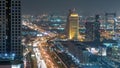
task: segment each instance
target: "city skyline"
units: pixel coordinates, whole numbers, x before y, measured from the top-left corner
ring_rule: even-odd
[[[76,0],[72,1],[62,0],[56,1],[58,0],[49,0],[51,1],[45,0],[39,0],[33,1],[35,0],[28,0],[30,1],[26,0],[22,0],[22,14],[39,14],[44,13],[59,14],[64,14],[66,15],[68,10],[72,8],[76,8],[78,13],[82,15],[89,15],[98,14],[102,14],[106,12],[117,12],[118,15],[120,15],[119,10],[120,12],[119,5],[120,7],[119,3],[120,1],[118,0],[115,1],[111,0],[113,1],[109,0],[102,0],[98,1],[96,0],[92,0],[88,2],[88,0]]]
[[[119,11],[120,1],[118,0],[114,1],[112,0],[0,0],[0,68],[120,68],[120,9]]]

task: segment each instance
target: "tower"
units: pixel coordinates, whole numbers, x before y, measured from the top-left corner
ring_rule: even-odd
[[[67,20],[66,28],[67,26],[66,31],[67,35],[69,39],[74,40],[78,40],[79,30],[79,16],[75,11],[75,9],[71,10],[70,9],[69,14]]]
[[[110,28],[111,26],[113,31],[115,31],[116,25],[116,20],[115,22],[116,17],[116,13],[105,13],[105,20],[106,24],[105,22],[106,28],[106,29],[112,29]]]
[[[99,15],[96,15],[95,18],[95,22],[86,22],[85,26],[86,28],[86,40],[89,41],[93,41],[100,42],[100,28]]]
[[[21,60],[22,56],[23,56],[23,52],[21,42],[21,1],[19,0],[0,0],[0,58],[4,59],[5,60],[10,60],[14,61],[17,60]]]
[[[117,26],[116,22],[117,24],[116,13],[105,13],[105,20],[106,32],[108,32],[109,33],[111,38],[108,39],[114,39],[116,32],[116,26]]]

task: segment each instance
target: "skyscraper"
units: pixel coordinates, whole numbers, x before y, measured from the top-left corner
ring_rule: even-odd
[[[99,15],[96,15],[95,20],[95,22],[86,22],[85,26],[86,28],[86,40],[89,41],[93,41],[100,42],[100,28]]]
[[[67,20],[66,28],[67,26],[66,31],[67,35],[69,39],[74,40],[78,40],[79,30],[79,16],[75,11],[75,9],[71,10],[70,9],[69,14]]]
[[[21,1],[19,0],[0,0],[0,61],[1,59],[8,60],[14,60],[12,61],[16,60],[20,60],[22,58],[23,50],[22,52],[21,39]]]
[[[112,29],[114,32],[116,28],[116,13],[105,13],[105,21],[106,31],[108,29]]]
[[[106,29],[104,30],[110,34],[109,37],[110,35],[109,39],[114,39],[115,37],[115,33],[116,35],[117,29],[116,28],[118,24],[117,25],[117,20],[116,13],[105,13],[105,23]]]

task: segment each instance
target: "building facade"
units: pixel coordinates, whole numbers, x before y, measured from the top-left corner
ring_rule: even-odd
[[[66,27],[67,25],[66,31],[68,38],[72,40],[77,40],[78,39],[79,31],[79,16],[76,12],[75,14],[75,10],[70,10],[69,13],[67,20],[67,22]]]
[[[19,0],[0,0],[0,58],[5,59],[14,60],[22,58],[23,52],[21,42],[21,1]]]

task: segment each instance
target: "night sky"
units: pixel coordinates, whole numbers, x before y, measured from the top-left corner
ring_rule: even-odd
[[[117,12],[117,15],[120,15],[120,0],[22,0],[22,13],[25,14],[37,14],[46,13],[61,14],[65,14],[67,13],[69,9],[74,8],[76,8],[77,12],[82,15],[86,15],[99,14],[106,12]]]

